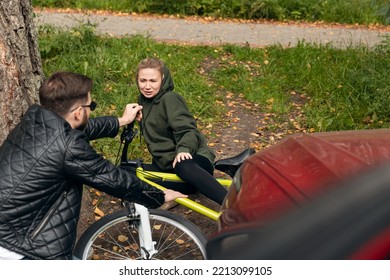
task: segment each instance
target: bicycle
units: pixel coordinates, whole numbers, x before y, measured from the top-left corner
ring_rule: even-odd
[[[203,232],[191,222],[182,217],[167,211],[156,209],[149,209],[136,203],[124,202],[122,210],[105,216],[90,226],[81,236],[75,247],[74,254],[79,259],[197,259],[206,259],[205,243],[207,239]],[[161,190],[165,189],[159,182],[169,182],[184,183],[176,174],[160,172],[145,171],[142,167],[143,159],[129,160],[127,156],[129,146],[138,132],[132,123],[125,128],[121,135],[121,145],[118,151],[118,159],[123,144],[119,165],[143,180]],[[215,169],[223,172],[232,178],[244,160],[255,152],[253,149],[248,149],[233,157],[219,160],[214,163]],[[218,220],[219,213],[188,198],[178,198],[176,202],[213,220]],[[232,179],[216,178],[225,188],[230,186]]]

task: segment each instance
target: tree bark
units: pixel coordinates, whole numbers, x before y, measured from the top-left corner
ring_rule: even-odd
[[[0,92],[1,96],[0,101],[0,145],[8,134],[11,129],[18,123],[29,105],[38,102],[38,89],[43,79],[43,73],[37,38],[33,20],[33,13],[31,0],[0,0]]]

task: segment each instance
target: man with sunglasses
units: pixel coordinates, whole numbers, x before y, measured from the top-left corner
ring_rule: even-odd
[[[105,116],[89,119],[91,111],[98,105],[91,100],[92,80],[84,75],[68,72],[57,72],[48,78],[39,89],[40,105],[34,103],[27,111],[20,122],[10,133],[0,148],[0,259],[71,259],[76,237],[77,222],[79,218],[83,185],[88,185],[113,196],[126,200],[137,202],[151,208],[156,208],[166,202],[185,196],[177,192],[169,191],[163,192],[141,181],[133,175],[114,165],[96,152],[89,143],[90,140],[106,137],[114,137],[118,134],[119,128],[132,122],[142,107],[137,104],[128,104],[121,118]]]

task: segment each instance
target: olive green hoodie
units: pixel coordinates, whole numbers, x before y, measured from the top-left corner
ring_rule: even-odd
[[[140,94],[139,99],[139,104],[143,106],[143,116],[141,128],[141,132],[143,135],[149,151],[153,158],[154,163],[164,170],[168,170],[173,168],[172,164],[176,155],[181,152],[187,152],[193,155],[196,154],[206,157],[213,163],[215,158],[214,152],[208,147],[204,135],[198,130],[195,119],[191,113],[183,97],[174,91],[174,83],[168,68],[165,65],[163,70],[164,74],[162,84],[159,93],[154,97],[149,99]]]

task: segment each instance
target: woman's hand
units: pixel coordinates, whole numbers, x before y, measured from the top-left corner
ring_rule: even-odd
[[[178,198],[187,198],[188,196],[176,191],[170,189],[166,189],[165,191],[164,189],[165,197],[165,202],[169,202],[174,200]]]
[[[135,120],[133,119],[140,118],[140,116],[142,116],[141,112],[142,108],[143,107],[136,103],[126,104],[125,110],[122,117],[118,118],[119,122],[119,125],[122,126],[129,124]]]
[[[182,152],[178,154],[177,154],[174,160],[173,164],[173,168],[175,168],[176,163],[180,162],[180,161],[188,159],[192,159],[192,155],[190,153]]]
[[[142,119],[142,111],[143,110],[139,110],[136,116],[136,119],[139,123]],[[142,105],[141,108],[142,109]]]

